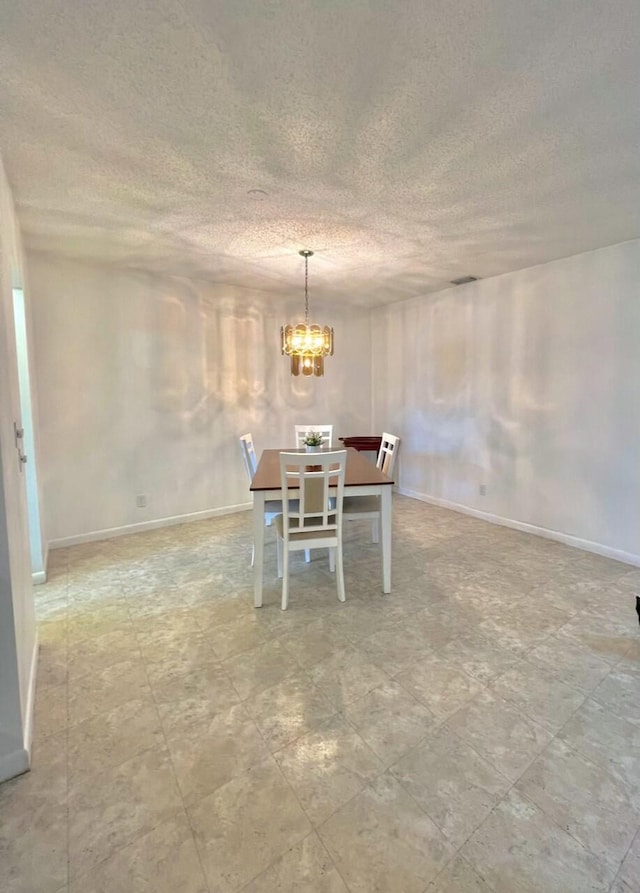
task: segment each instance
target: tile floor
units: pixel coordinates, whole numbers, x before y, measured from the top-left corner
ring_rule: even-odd
[[[325,553],[315,552],[312,564],[294,563],[290,610],[280,612],[273,533],[267,539],[265,607],[256,612],[251,604],[250,519],[247,513],[52,552],[49,583],[36,589],[41,647],[32,772],[0,787],[0,889],[5,893],[371,893],[630,893],[640,891],[640,631],[634,609],[640,570],[405,498],[395,497],[393,593],[381,596],[379,555],[366,523],[350,523],[346,532],[347,604],[338,604]]]

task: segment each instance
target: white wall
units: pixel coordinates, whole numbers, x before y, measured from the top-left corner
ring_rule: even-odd
[[[41,453],[41,475],[47,539],[55,545],[101,531],[119,529],[135,524],[250,503],[238,440],[239,435],[251,430],[258,448],[292,446],[294,423],[332,422],[335,435],[371,433],[370,314],[314,304],[315,321],[335,326],[336,355],[326,360],[324,378],[291,378],[288,361],[279,353],[280,324],[300,318],[304,304],[300,288],[288,302],[225,286],[158,278],[103,266],[82,264],[35,254],[29,257]],[[148,497],[147,509],[136,508],[136,494]]]
[[[582,546],[640,564],[640,241],[632,241],[373,311],[372,338],[376,367],[374,382],[374,428],[401,434],[399,481],[401,489],[417,495],[576,538]],[[480,485],[486,485],[486,496],[479,495]]]
[[[20,464],[14,436],[14,422],[21,426],[12,290],[15,276],[23,276],[20,237],[11,192],[0,160],[0,781],[28,768],[37,648],[28,538],[25,480]]]

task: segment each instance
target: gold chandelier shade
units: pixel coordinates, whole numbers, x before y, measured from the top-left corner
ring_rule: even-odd
[[[324,375],[324,357],[333,355],[333,328],[309,323],[308,276],[308,258],[314,254],[309,250],[303,250],[299,252],[305,258],[305,322],[294,325],[286,325],[281,327],[281,354],[291,357],[291,374],[296,376],[300,374],[320,376]]]

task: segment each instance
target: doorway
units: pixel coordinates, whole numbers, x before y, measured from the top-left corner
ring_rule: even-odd
[[[38,478],[36,459],[30,368],[28,349],[27,325],[25,301],[23,288],[12,289],[15,331],[21,418],[22,429],[16,429],[17,447],[22,440],[22,454],[26,457],[23,466],[24,471],[27,500],[29,539],[31,568],[34,583],[41,583],[46,581],[46,566],[42,540]]]

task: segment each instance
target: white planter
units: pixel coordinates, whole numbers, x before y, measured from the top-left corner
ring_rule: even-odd
[[[321,452],[322,448],[321,444],[320,446],[305,445],[305,451],[308,453],[312,453]]]

